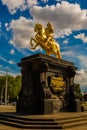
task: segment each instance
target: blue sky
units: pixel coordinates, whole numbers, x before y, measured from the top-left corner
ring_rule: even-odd
[[[62,57],[63,60],[67,60],[73,62],[78,68],[77,73],[75,78],[75,82],[80,84],[83,87],[87,86],[87,0],[0,0],[0,75],[1,75],[5,74],[7,67],[8,69],[8,73],[12,75],[15,75],[20,74],[20,69],[17,65],[18,62],[20,62],[21,58],[32,55],[39,52],[44,53],[45,52],[38,47],[35,51],[31,50],[29,42],[30,38],[35,35],[33,28],[34,28],[35,24],[39,22],[45,26],[46,26],[47,22],[51,22],[51,23],[54,27],[54,35],[55,39],[60,45]]]

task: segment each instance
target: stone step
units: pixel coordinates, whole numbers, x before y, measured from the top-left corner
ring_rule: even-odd
[[[46,125],[42,124],[44,125],[39,124],[38,126],[38,124],[36,125],[30,124],[32,125],[28,124],[26,125],[13,122],[8,121],[0,120],[0,123],[3,124],[10,126],[17,127],[18,128],[31,129],[46,129],[44,130],[48,129],[52,130],[50,129],[61,129],[62,127],[63,126],[56,125],[54,124],[55,125],[51,124],[53,125],[48,124]]]
[[[74,116],[72,113],[68,114],[65,114],[64,112],[64,116],[62,112],[62,114],[54,115],[49,115],[45,116],[47,115],[30,116],[21,116],[9,114],[0,114],[0,123],[11,126],[19,128],[30,129],[43,129],[47,130],[48,129],[52,130],[57,129],[69,128],[81,125],[83,125],[87,124],[87,113],[85,114],[86,113],[81,114],[83,113],[79,114],[77,112]]]
[[[45,119],[47,120],[35,120],[37,119],[33,120],[35,119],[31,120],[33,119],[29,120],[25,120],[21,119],[23,120],[19,119],[12,118],[6,117],[0,117],[0,120],[9,121],[9,122],[13,122],[26,125],[30,124],[31,125],[40,125],[38,124],[43,125],[57,125],[58,123],[53,120],[52,121],[48,119],[49,120]]]
[[[62,125],[62,128],[70,128],[83,125],[87,125],[87,120],[83,120],[85,121],[80,121],[76,122],[66,123]]]
[[[74,116],[76,117],[72,117],[61,119],[56,119],[55,121],[61,126],[63,127],[61,128],[68,128],[75,127],[80,125],[84,125],[87,124],[87,116]]]
[[[58,123],[53,120],[55,119],[46,118],[42,118],[38,117],[40,118],[34,118],[32,115],[32,118],[24,118],[20,116],[15,116],[7,114],[5,115],[6,114],[1,114],[0,117],[0,123],[11,126],[19,128],[32,129],[59,129],[63,128],[59,125],[58,124]]]
[[[60,124],[63,124],[68,123],[77,122],[87,120],[87,116],[83,116],[81,117],[77,117],[71,118],[67,118],[60,120],[62,119],[57,119],[54,121]]]
[[[54,115],[55,114],[43,115],[27,115],[29,116],[25,115],[18,115],[15,113],[0,113],[0,117],[4,117],[8,118],[12,119],[10,118],[16,119],[28,121],[54,121],[54,119],[57,120],[62,120],[60,121],[65,120],[80,118],[86,118],[87,117],[87,113],[61,113]]]
[[[11,114],[6,114],[0,113],[0,117],[3,117],[13,119],[21,120],[22,122],[22,120],[25,121],[53,121],[55,119],[48,117],[50,118],[44,118],[44,116],[39,115],[39,117],[35,116],[27,116],[29,117],[17,115]]]

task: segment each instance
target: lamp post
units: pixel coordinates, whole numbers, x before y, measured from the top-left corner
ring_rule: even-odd
[[[7,74],[8,69],[7,67],[6,72],[6,79],[5,92],[5,105],[7,105],[7,93],[8,81],[8,72]]]
[[[3,91],[5,87],[4,85],[1,90],[1,103],[2,105],[3,95]]]

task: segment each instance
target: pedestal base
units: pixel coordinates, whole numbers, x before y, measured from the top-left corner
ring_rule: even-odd
[[[63,106],[63,104],[62,100],[58,99],[44,99],[44,114],[55,114],[61,111]]]
[[[18,113],[27,114],[46,114],[60,112],[63,105],[62,101],[59,99],[62,99],[66,101],[64,102],[68,102],[64,99],[64,95],[66,95],[66,93],[69,93],[69,87],[74,84],[74,82],[75,70],[77,69],[72,62],[65,61],[61,59],[56,58],[42,54],[37,54],[35,55],[23,58],[21,61],[18,65],[22,67],[21,71],[22,73],[22,85],[21,90],[19,94],[19,98],[17,102],[17,107],[16,109]],[[53,96],[58,98],[54,99],[52,98]]]

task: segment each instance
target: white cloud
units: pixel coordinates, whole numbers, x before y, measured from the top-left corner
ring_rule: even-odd
[[[0,59],[4,61],[4,62],[8,62],[9,61],[0,55]]]
[[[58,2],[62,2],[64,0],[55,0]]]
[[[0,29],[1,27],[1,21],[0,23]]]
[[[17,64],[12,60],[7,61],[10,63],[8,64]]]
[[[0,37],[1,35],[1,21],[0,23]]]
[[[50,21],[54,27],[55,35],[54,37],[63,37],[65,35],[69,35],[75,30],[87,29],[87,20],[86,13],[87,15],[87,10],[81,10],[79,4],[73,4],[65,1],[61,1],[63,2],[56,4],[58,5],[53,5],[49,6],[47,5],[44,7],[38,6],[34,6],[31,8],[30,9],[31,14],[33,18],[33,20],[28,19],[23,17],[21,17],[17,20],[12,20],[9,27],[7,23],[5,25],[8,31],[10,28],[13,32],[13,36],[11,40],[10,39],[10,43],[16,46],[24,48],[30,48],[29,41],[31,37],[35,35],[33,30],[35,23],[39,22],[46,26],[47,22]],[[36,0],[32,1],[33,0],[27,0],[28,6],[37,4],[37,2]],[[85,38],[87,37],[84,37],[85,41],[86,40]],[[4,1],[6,0],[2,0]],[[66,40],[65,42],[67,42]]]
[[[79,75],[83,75],[84,77],[85,73],[85,70],[83,69],[79,69],[81,70],[77,71],[78,76]]]
[[[11,60],[9,60],[5,58],[0,55],[0,60],[1,60],[9,64],[15,64],[15,62]]]
[[[69,57],[74,56],[75,56],[75,55],[74,51],[64,51],[63,53],[62,51],[62,56],[71,56]]]
[[[30,20],[26,18],[22,17],[21,17],[17,20],[12,20],[10,24],[9,25],[8,29],[10,30],[11,29],[13,33],[13,36],[11,40],[9,41],[14,47],[25,48],[31,49],[30,41],[31,37],[34,37],[35,35],[34,28],[35,24],[33,20]],[[36,49],[37,51],[38,49],[41,50],[41,49],[38,45]],[[33,49],[32,51],[34,51]]]
[[[10,76],[16,77],[18,75],[22,75],[19,73],[13,73],[9,71],[8,74],[8,75],[12,75]],[[4,71],[5,70],[0,70],[0,76],[2,76],[6,75],[6,70]]]
[[[15,52],[14,49],[11,49],[10,52],[10,54],[14,55]]]
[[[0,68],[2,68],[2,65],[0,65]]]
[[[40,0],[45,3],[49,1],[47,0]]]
[[[78,69],[77,73],[75,77],[75,83],[79,83],[81,87],[86,86],[87,86],[87,72],[83,69],[79,70]]]
[[[19,8],[22,12],[23,11],[28,8],[33,7],[31,6],[37,5],[37,0],[2,0],[3,5],[6,5],[10,13],[12,14],[16,13]]]
[[[38,4],[38,0],[27,0],[28,7],[30,7],[34,6]]]
[[[23,10],[27,9],[26,8],[26,1],[24,0],[2,0],[2,3],[8,7],[10,13],[12,14],[16,13],[16,12],[18,9]]]
[[[17,73],[16,71],[16,73],[8,72],[8,74],[14,77],[19,76],[17,75],[21,75],[21,73]]]
[[[5,23],[5,27],[8,27],[9,24],[7,23]]]
[[[9,29],[12,29],[13,33],[13,37],[10,41],[10,43],[14,45],[15,47],[15,45],[22,48],[29,48],[29,41],[32,36],[34,36],[34,32],[33,27],[34,29],[34,24],[32,20],[29,20],[23,17],[21,17],[17,20],[12,20],[12,21],[9,26]]]
[[[63,41],[64,44],[68,44],[69,40],[67,39]]]
[[[87,29],[87,18],[86,13],[87,15],[87,10],[83,10],[81,9],[79,4],[75,4],[64,1],[60,2],[62,3],[57,3],[57,5],[53,5],[49,6],[47,5],[44,7],[38,6],[34,6],[34,7],[30,9],[32,15],[34,19],[35,20],[40,22],[43,23],[43,24],[48,22],[49,21],[54,25],[55,29],[55,33],[57,36],[58,37],[62,35],[69,35],[73,32],[72,31],[76,30]]]
[[[6,75],[6,71],[0,70],[0,75]]]
[[[87,59],[86,61],[87,57],[87,56],[81,55],[80,55],[76,57],[80,60],[79,61],[80,66],[84,66],[82,67],[87,68]]]
[[[7,23],[5,23],[6,30],[9,31],[9,24]]]
[[[87,38],[84,33],[80,33],[82,34],[79,34],[75,36],[74,37],[74,38],[79,39],[80,39],[85,43],[87,43]]]

